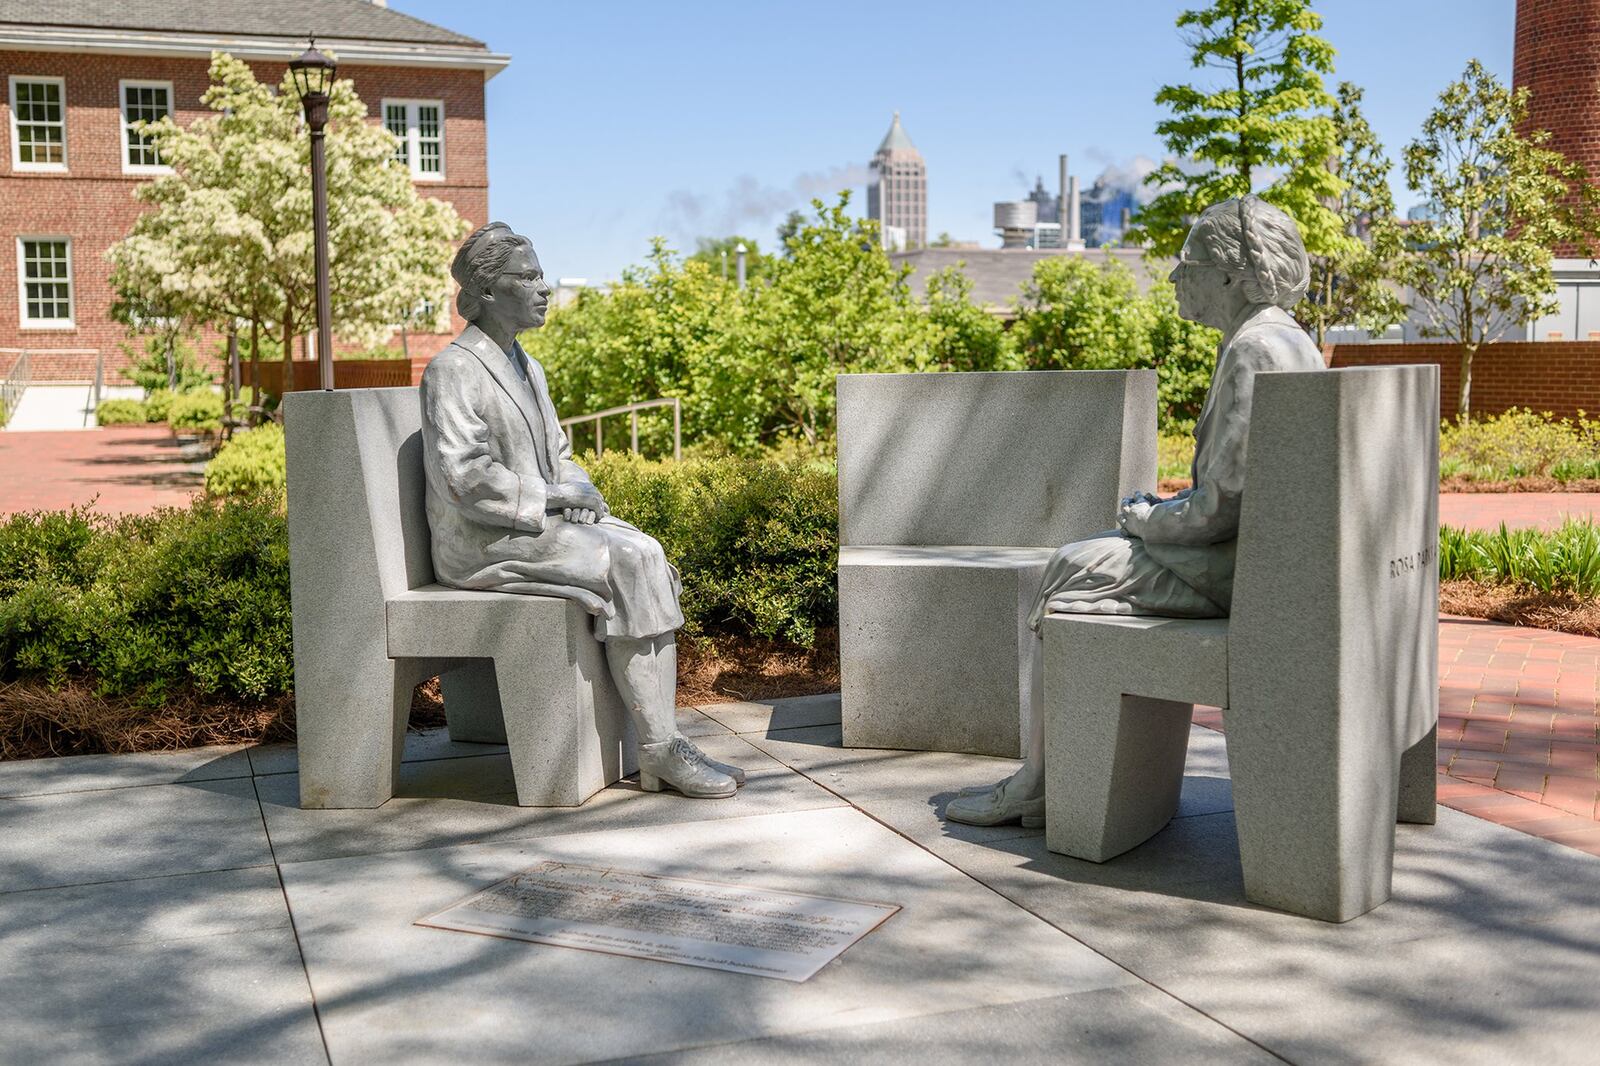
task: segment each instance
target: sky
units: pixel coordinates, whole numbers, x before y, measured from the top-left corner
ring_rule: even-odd
[[[1058,154],[1066,152],[1085,189],[1108,167],[1132,168],[1164,154],[1154,126],[1165,114],[1152,100],[1160,85],[1199,78],[1173,24],[1178,12],[1201,1],[1008,0],[991,8],[939,0],[852,2],[593,0],[555,5],[499,0],[389,0],[390,7],[479,39],[512,61],[487,84],[491,214],[532,238],[548,276],[605,281],[644,258],[652,236],[663,235],[675,249],[693,251],[696,238],[741,234],[772,251],[776,226],[790,210],[851,187],[853,210],[864,211],[866,166],[896,112],[928,166],[929,232],[999,246],[991,226],[993,202],[1021,198],[1039,174],[1053,192]],[[1510,81],[1515,0],[1322,0],[1314,5],[1337,52],[1334,78],[1364,86],[1366,115],[1394,161],[1414,137],[1437,95],[1475,56],[1504,81]],[[1396,202],[1402,210],[1417,202],[1395,168]]]

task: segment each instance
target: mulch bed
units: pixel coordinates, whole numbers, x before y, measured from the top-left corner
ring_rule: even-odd
[[[1440,582],[1440,612],[1592,637],[1600,637],[1600,601],[1582,599],[1569,594],[1548,594],[1507,586],[1481,584],[1468,579]]]
[[[122,697],[100,696],[85,682],[74,681],[55,687],[32,680],[0,685],[0,760],[88,754],[170,751],[210,745],[257,743],[294,740],[294,699],[287,695],[259,704],[220,701],[191,690],[172,695],[153,706]],[[815,649],[780,642],[708,638],[680,643],[678,703],[687,705],[782,697],[839,691],[837,630],[820,631]],[[437,678],[420,685],[414,693],[409,722],[412,729],[445,726],[444,709]]]

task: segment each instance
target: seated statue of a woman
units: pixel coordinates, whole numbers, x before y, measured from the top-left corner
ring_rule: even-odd
[[[1060,548],[1048,565],[1029,620],[1033,630],[1031,738],[1024,765],[1012,776],[992,786],[966,790],[946,807],[948,819],[969,824],[990,825],[1020,820],[1025,827],[1044,824],[1042,640],[1037,637],[1045,613],[1144,615],[1190,618],[1224,617],[1229,613],[1254,381],[1258,372],[1319,370],[1325,366],[1319,351],[1287,312],[1304,296],[1309,280],[1309,262],[1295,222],[1284,212],[1252,195],[1206,208],[1191,229],[1171,275],[1182,317],[1223,331],[1213,378],[1196,430],[1191,488],[1165,500],[1146,493],[1121,501],[1117,528]]]
[[[426,502],[436,580],[456,588],[568,597],[593,615],[594,635],[603,642],[609,671],[637,730],[641,786],[653,792],[668,784],[688,797],[730,797],[744,780],[742,769],[710,760],[675,727],[676,629],[682,625],[678,578],[657,541],[613,515],[583,469],[576,464],[549,393],[543,368],[515,341],[519,331],[543,325],[550,290],[530,242],[502,223],[492,223],[472,233],[457,252],[450,272],[460,286],[458,308],[471,325],[428,364],[421,385]]]

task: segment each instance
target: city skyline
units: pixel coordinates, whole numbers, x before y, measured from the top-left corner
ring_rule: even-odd
[[[869,160],[896,110],[927,161],[927,232],[998,245],[990,224],[993,202],[1024,197],[1040,173],[1052,187],[1057,155],[1066,152],[1085,190],[1099,178],[1131,180],[1163,154],[1154,126],[1165,113],[1152,101],[1159,85],[1198,79],[1172,21],[1188,3],[1140,0],[1125,11],[1136,33],[1104,33],[1058,62],[1035,32],[1019,54],[1005,27],[1064,23],[1058,5],[1019,2],[993,25],[973,21],[969,8],[945,2],[864,9],[827,0],[802,7],[712,2],[670,10],[632,3],[563,9],[558,18],[529,19],[520,5],[493,2],[465,8],[438,0],[389,0],[392,8],[478,38],[513,61],[487,85],[491,214],[532,235],[551,276],[607,280],[643,260],[654,234],[689,252],[696,238],[740,234],[773,251],[775,227],[789,211],[848,187],[853,213],[865,215]],[[1462,0],[1444,20],[1433,5],[1340,0],[1316,5],[1338,54],[1332,80],[1353,80],[1367,91],[1366,112],[1394,162],[1443,88],[1474,57],[1510,82],[1514,0]],[[1401,211],[1418,199],[1404,189],[1397,166],[1392,177]]]

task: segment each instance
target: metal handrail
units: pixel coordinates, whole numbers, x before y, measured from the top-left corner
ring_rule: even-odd
[[[563,430],[580,423],[593,421],[595,427],[596,439],[595,453],[597,457],[603,454],[603,418],[627,413],[631,415],[631,450],[633,454],[639,454],[638,433],[638,411],[671,405],[673,412],[674,461],[681,460],[681,398],[672,397],[632,403],[585,415],[559,420]]]
[[[12,349],[19,354],[4,378],[0,378],[0,428],[7,423],[17,407],[17,401],[31,382],[30,352],[25,349]]]

